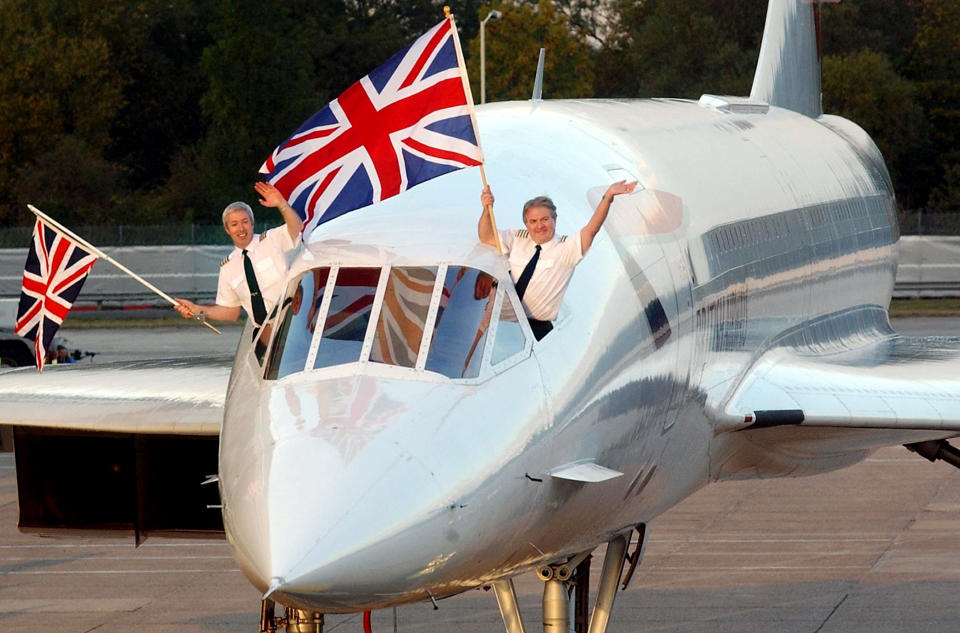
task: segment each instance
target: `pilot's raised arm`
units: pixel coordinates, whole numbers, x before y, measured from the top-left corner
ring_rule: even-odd
[[[609,186],[588,223],[572,237],[556,235],[556,206],[548,196],[539,196],[527,201],[523,207],[523,221],[525,229],[500,231],[501,239],[518,295],[521,299],[534,335],[539,341],[553,328],[552,321],[556,319],[566,289],[575,267],[587,251],[607,216],[614,196],[634,191],[637,183],[620,181]],[[478,235],[482,242],[495,247],[495,239],[488,212],[495,200],[489,187],[485,187],[480,197],[484,208],[478,224]]]
[[[482,191],[481,196],[482,212],[478,224],[478,236],[481,242],[491,246],[497,246],[493,229],[493,224],[490,215],[494,202],[494,197],[488,184]]]
[[[227,205],[222,214],[223,228],[235,246],[234,250],[221,261],[216,302],[212,305],[201,305],[176,297],[178,304],[175,308],[184,318],[212,319],[222,321],[236,321],[243,308],[256,325],[263,325],[282,294],[284,281],[288,268],[286,254],[300,244],[301,220],[282,194],[272,185],[259,181],[254,187],[261,197],[260,205],[279,209],[285,223],[261,234],[254,234],[254,217],[252,209],[244,202],[235,202]]]

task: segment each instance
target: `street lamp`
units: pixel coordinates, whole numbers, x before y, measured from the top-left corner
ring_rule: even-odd
[[[481,104],[486,103],[485,70],[485,23],[492,18],[497,19],[502,18],[502,13],[497,10],[491,10],[487,15],[480,23],[480,72],[481,94]]]

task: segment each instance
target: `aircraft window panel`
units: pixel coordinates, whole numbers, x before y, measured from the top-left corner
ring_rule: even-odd
[[[504,293],[499,312],[499,318],[494,336],[494,343],[490,362],[494,366],[522,351],[525,345],[525,335],[517,315],[518,314],[509,295]]]
[[[445,278],[441,301],[434,324],[434,332],[425,368],[451,378],[476,378],[479,374],[496,294],[497,282],[491,275],[475,269],[461,266],[449,266]]]
[[[370,354],[370,361],[412,368],[416,366],[437,275],[437,267],[397,267],[390,270]]]
[[[291,286],[281,303],[280,311],[276,319],[268,322],[263,331],[276,328],[265,372],[266,379],[275,380],[304,370],[310,349],[313,336],[311,321],[314,317],[317,302],[322,301],[330,268],[321,268],[304,274]]]
[[[357,362],[361,360],[368,327],[371,318],[381,272],[381,268],[341,268],[337,273],[333,294],[330,299],[313,367],[315,369],[348,363]]]

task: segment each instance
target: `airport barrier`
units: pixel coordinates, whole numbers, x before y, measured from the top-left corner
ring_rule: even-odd
[[[901,237],[899,245],[898,264],[894,296],[898,298],[949,297],[960,297],[960,236],[928,236],[909,235]]]
[[[103,248],[104,252],[169,295],[207,301],[215,299],[220,260],[233,249],[230,245],[181,245],[177,246],[138,246]],[[79,308],[88,307],[114,307],[137,304],[154,305],[167,305],[162,299],[108,262],[98,261],[94,266],[75,305]],[[0,249],[0,297],[19,297],[27,252],[26,248],[14,249]]]
[[[168,294],[193,300],[212,301],[215,297],[220,260],[231,251],[231,245],[214,245],[140,246],[105,248],[105,252]],[[899,264],[894,295],[901,298],[934,297],[960,297],[960,236],[902,236],[899,245]],[[107,262],[97,262],[76,304],[78,308],[119,307],[139,304],[164,306],[164,301]],[[14,249],[0,249],[0,298],[18,298],[27,248]]]

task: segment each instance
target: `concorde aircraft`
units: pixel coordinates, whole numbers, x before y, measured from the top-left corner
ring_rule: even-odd
[[[243,573],[263,594],[263,630],[320,631],[323,615],[440,599],[480,585],[494,588],[508,633],[524,631],[511,577],[535,569],[544,582],[543,630],[568,631],[571,593],[585,601],[580,567],[588,554],[605,543],[606,555],[588,632],[604,633],[619,585],[639,561],[649,521],[710,482],[740,478],[813,475],[851,465],[881,446],[904,444],[926,457],[960,465],[960,453],[945,441],[960,434],[960,339],[906,338],[890,330],[887,311],[894,280],[898,234],[893,191],[883,159],[868,134],[849,120],[822,114],[813,4],[805,0],[771,0],[755,79],[749,98],[704,95],[698,100],[582,100],[497,103],[478,108],[479,124],[502,222],[534,193],[549,192],[558,204],[560,234],[582,227],[609,182],[635,178],[639,190],[616,199],[607,222],[571,281],[553,332],[535,342],[501,255],[476,241],[479,181],[474,170],[456,172],[320,227],[292,263],[288,291],[276,320],[256,337],[248,324],[232,364],[186,360],[4,374],[0,379],[1,418],[15,427],[22,529],[84,527],[128,529],[143,535],[180,529],[216,532],[221,526],[206,505],[222,505],[222,527]],[[217,471],[220,498],[197,482]]]

